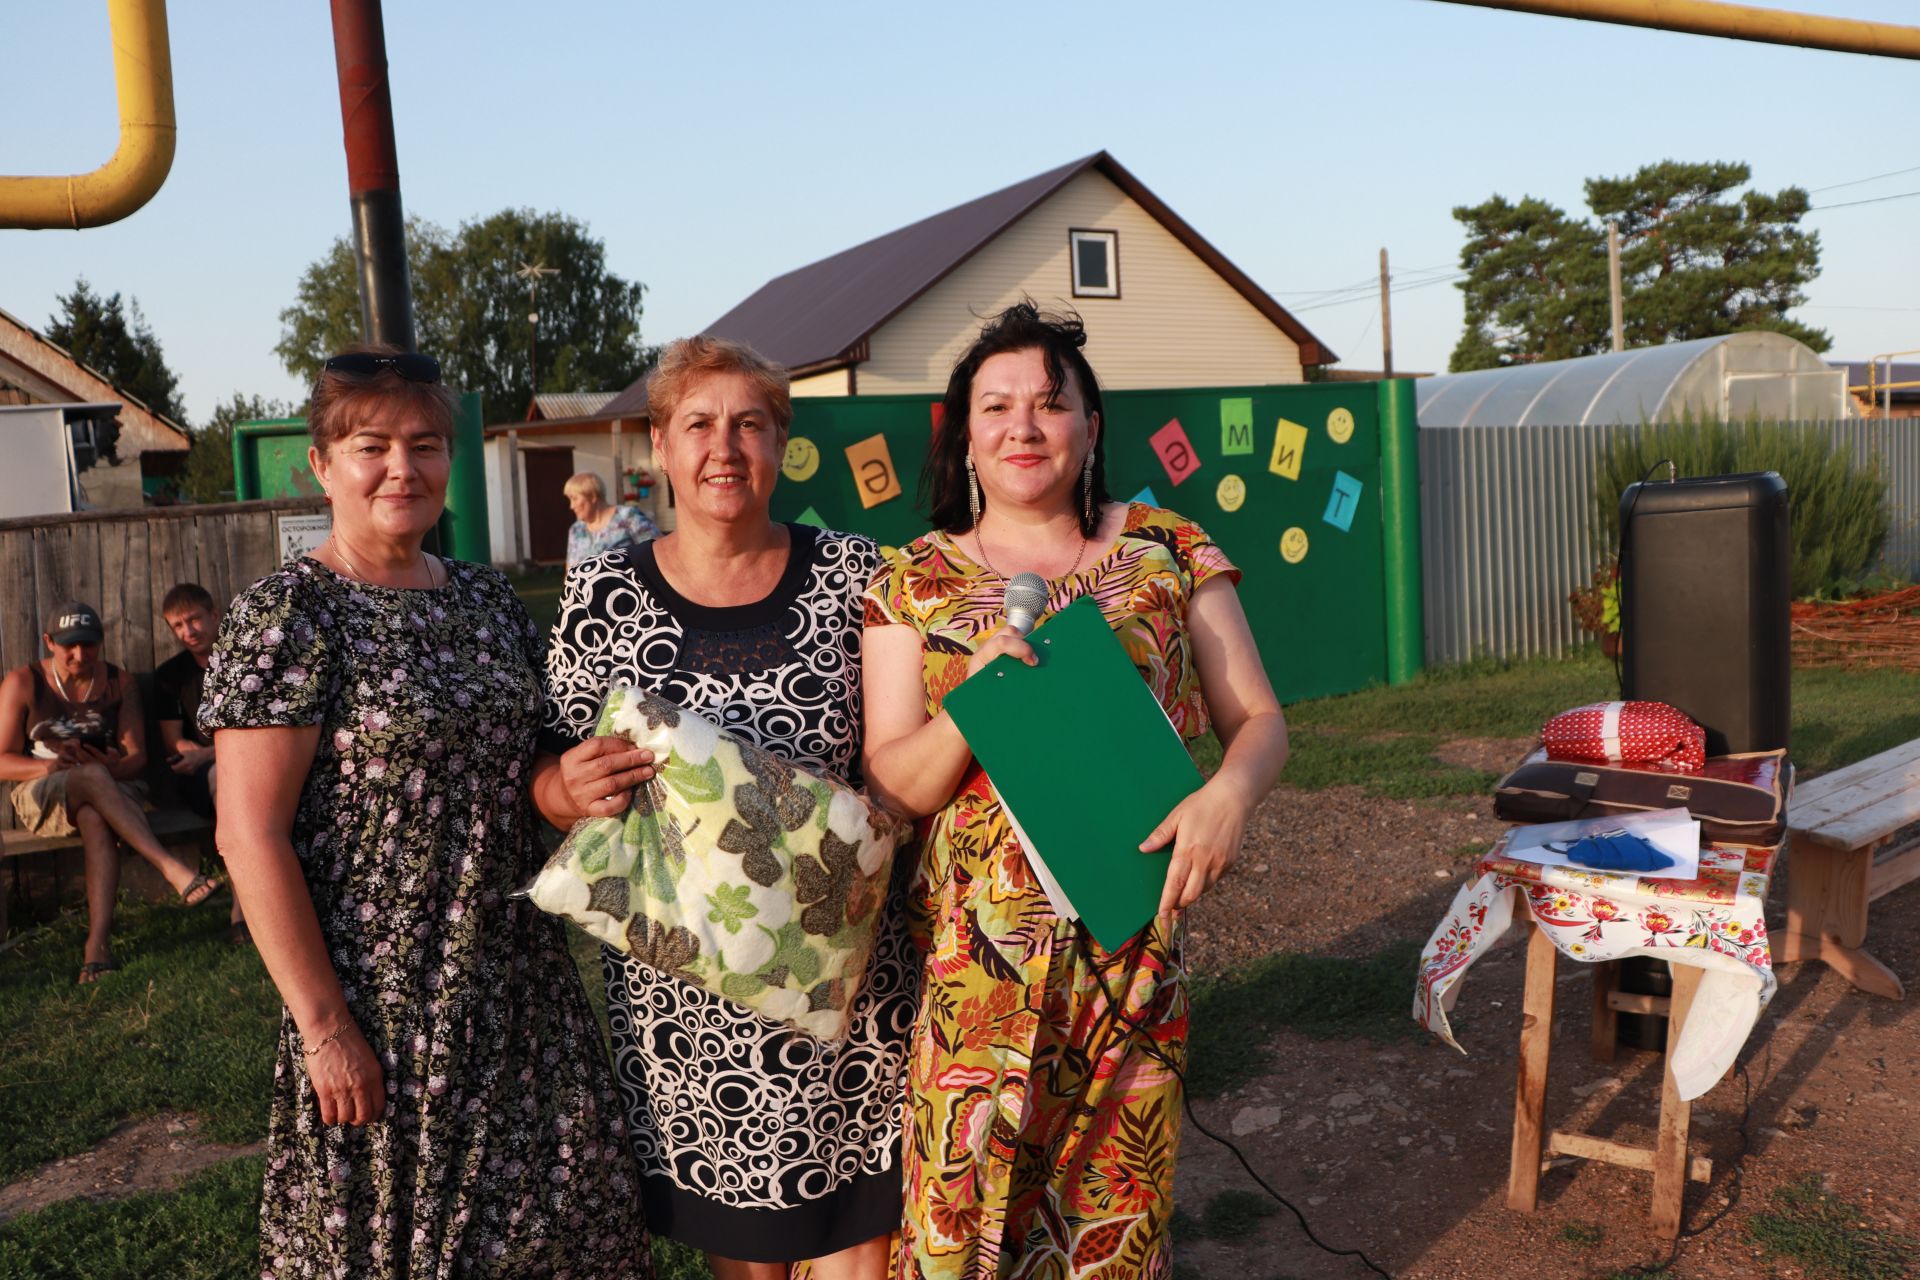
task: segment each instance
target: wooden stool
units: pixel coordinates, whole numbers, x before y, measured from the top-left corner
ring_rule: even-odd
[[[1786,930],[1775,939],[1781,963],[1812,959],[1825,962],[1861,990],[1895,999],[1904,997],[1903,983],[1863,947],[1870,902],[1920,877],[1920,840],[1891,846],[1894,832],[1920,819],[1920,739],[1796,786],[1789,812],[1790,840]]]
[[[1711,1160],[1688,1155],[1691,1103],[1680,1098],[1671,1067],[1671,1050],[1678,1040],[1703,972],[1696,966],[1673,963],[1673,989],[1670,997],[1632,995],[1612,989],[1618,963],[1607,961],[1595,975],[1595,1022],[1592,1048],[1597,1061],[1613,1060],[1615,1015],[1622,1011],[1663,1015],[1670,1019],[1656,1147],[1647,1149],[1571,1131],[1543,1129],[1558,954],[1545,932],[1530,922],[1507,1205],[1524,1213],[1536,1209],[1539,1178],[1550,1155],[1566,1155],[1651,1171],[1654,1179],[1650,1218],[1657,1236],[1671,1240],[1677,1236],[1681,1223],[1686,1179],[1710,1181]]]

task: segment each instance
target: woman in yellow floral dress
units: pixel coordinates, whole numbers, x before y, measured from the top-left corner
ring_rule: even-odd
[[[928,816],[911,910],[925,957],[925,990],[912,1048],[904,1172],[907,1180],[900,1274],[913,1280],[1165,1277],[1171,1272],[1169,1220],[1183,1086],[1165,1063],[1184,1064],[1187,1018],[1178,915],[1230,866],[1250,812],[1273,784],[1286,758],[1286,727],[1232,584],[1240,575],[1197,525],[1165,509],[1106,501],[1100,446],[1102,407],[1079,319],[1048,317],[1021,303],[991,320],[950,377],[941,429],[922,481],[936,530],[891,553],[869,592],[864,655],[868,785],[905,812]],[[1048,580],[1048,613],[1092,595],[1179,732],[1191,740],[1212,725],[1226,749],[1220,770],[1160,823],[1140,856],[1169,856],[1160,917],[1134,940],[1110,955],[1051,911],[992,788],[941,703],[949,690],[998,655],[1034,661],[1026,642],[1001,628],[1006,579],[1029,570]]]

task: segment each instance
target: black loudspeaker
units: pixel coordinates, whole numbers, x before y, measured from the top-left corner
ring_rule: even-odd
[[[1620,499],[1620,601],[1624,698],[1665,701],[1705,728],[1708,756],[1789,747],[1790,683],[1790,562],[1788,490],[1778,473],[1766,472],[1632,484]]]

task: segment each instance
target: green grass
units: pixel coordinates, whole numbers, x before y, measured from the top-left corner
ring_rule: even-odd
[[[1195,1097],[1211,1097],[1257,1076],[1269,1067],[1265,1042],[1277,1029],[1288,1028],[1316,1038],[1356,1036],[1382,1041],[1410,1038],[1419,1030],[1407,1015],[1420,942],[1408,939],[1363,960],[1286,953],[1265,957],[1221,976],[1195,980],[1191,988],[1190,1043],[1187,1083]]]
[[[250,1280],[259,1273],[256,1249],[263,1160],[256,1157],[226,1161],[194,1177],[173,1192],[158,1192],[102,1204],[71,1200],[0,1225],[0,1280]],[[687,1246],[655,1239],[653,1251],[658,1280],[712,1280],[703,1255]]]
[[[281,1003],[253,949],[225,942],[228,900],[223,894],[197,908],[122,903],[112,945],[121,969],[91,987],[74,986],[85,928],[78,913],[69,913],[0,956],[0,1110],[0,1180],[12,1179],[46,1161],[90,1149],[125,1121],[169,1111],[199,1115],[202,1137],[240,1144],[264,1137]]]
[[[1920,1262],[1920,1241],[1866,1226],[1857,1207],[1823,1189],[1818,1175],[1810,1175],[1772,1192],[1772,1210],[1755,1213],[1746,1226],[1748,1233],[1771,1257],[1792,1259],[1810,1268],[1814,1275],[1843,1280],[1895,1280],[1912,1275]]]
[[[544,631],[551,629],[557,615],[564,579],[564,570],[557,567],[542,567],[508,574],[509,581],[534,620]]]
[[[1442,763],[1431,755],[1444,741],[1440,736],[1425,734],[1367,736],[1309,728],[1295,729],[1291,737],[1292,753],[1282,778],[1290,786],[1305,789],[1321,789],[1338,785],[1358,785],[1370,796],[1399,799],[1488,794],[1498,780],[1498,774]]]
[[[198,1175],[173,1192],[146,1194],[107,1204],[71,1200],[0,1225],[0,1280],[220,1280],[245,1280],[258,1274],[256,1251],[262,1160],[248,1158],[224,1162]]]
[[[1567,658],[1473,663],[1426,672],[1410,684],[1297,703],[1286,709],[1294,737],[1294,755],[1283,777],[1290,785],[1311,789],[1348,781],[1366,786],[1371,794],[1392,797],[1478,793],[1492,776],[1438,764],[1427,755],[1439,742],[1458,737],[1521,737],[1535,734],[1550,715],[1584,703],[1618,696],[1612,665],[1593,648]],[[1802,774],[1829,771],[1920,737],[1920,672],[1822,667],[1795,669],[1791,689],[1792,756]]]
[[[1560,710],[1617,695],[1612,666],[1594,648],[1564,659],[1534,659],[1512,662],[1483,661],[1430,670],[1403,687],[1376,687],[1351,694],[1298,703],[1286,708],[1293,727],[1359,734],[1403,733],[1432,734],[1440,739],[1481,736],[1518,737],[1536,733],[1544,720]]]
[[[1792,756],[1800,773],[1829,771],[1889,749],[1920,736],[1920,673],[1839,667],[1795,670],[1792,689]]]

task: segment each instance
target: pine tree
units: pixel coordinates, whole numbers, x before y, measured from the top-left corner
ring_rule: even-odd
[[[47,337],[88,366],[119,391],[139,399],[149,409],[178,423],[187,418],[178,394],[178,378],[165,362],[161,346],[135,300],[126,304],[118,292],[102,298],[83,277],[76,280],[72,293],[58,298],[60,313],[48,321]]]
[[[1794,186],[1772,195],[1749,190],[1730,198],[1751,176],[1745,164],[1661,161],[1624,178],[1595,178],[1584,184],[1592,219],[1573,218],[1549,203],[1529,196],[1514,204],[1501,196],[1453,211],[1469,234],[1460,261],[1469,275],[1459,286],[1466,295],[1465,329],[1449,364],[1454,372],[1606,352],[1611,345],[1605,223],[1617,221],[1621,234],[1625,340],[1632,347],[1761,329],[1786,333],[1820,352],[1831,346],[1828,334],[1790,319],[1785,313],[1805,301],[1804,288],[1818,273],[1818,235],[1797,225],[1808,209],[1807,192]]]

